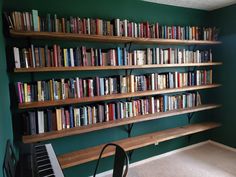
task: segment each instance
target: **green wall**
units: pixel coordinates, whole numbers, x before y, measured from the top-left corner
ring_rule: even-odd
[[[109,0],[88,0],[84,1],[80,0],[52,0],[48,1],[44,0],[5,0],[3,7],[4,10],[25,10],[38,9],[40,14],[44,15],[49,12],[58,14],[58,16],[67,16],[74,15],[84,17],[97,17],[106,19],[121,18],[137,21],[147,21],[154,22],[159,21],[160,24],[179,25],[206,25],[208,21],[207,22],[208,13],[204,11],[161,5],[133,0],[107,1]],[[124,127],[118,127],[84,134],[51,141],[57,154],[60,154],[112,141],[128,137]],[[187,142],[189,138],[185,137],[162,143],[157,146],[150,146],[134,151],[131,162],[136,161],[179,148],[204,140],[209,139],[210,133],[201,133],[192,137],[191,142]],[[187,116],[176,116],[169,118],[149,122],[139,123],[135,124],[133,129],[132,136],[174,127],[185,125],[187,124]],[[3,117],[5,117],[4,121],[8,121],[6,124],[9,128],[4,127],[5,137],[9,134],[5,129],[9,130],[11,132],[11,127],[9,107],[9,95],[5,94],[8,90],[7,84],[8,80],[6,71],[5,56],[2,56],[1,63],[4,63],[1,66],[1,80],[4,75],[4,91],[4,97],[3,102],[6,107],[8,115]],[[95,162],[92,162],[65,170],[65,175],[68,177],[79,176],[81,177],[90,175],[93,173]],[[103,72],[96,73],[86,72],[81,73],[77,72],[75,73],[62,73],[55,73],[49,75],[48,73],[34,75],[34,79],[45,79],[53,77],[66,77],[85,76],[89,77],[97,75],[111,75],[111,73]],[[74,46],[83,44],[84,45],[91,46],[112,47],[113,45],[88,43],[56,41],[42,41],[34,40],[31,42],[38,44],[49,43],[47,44],[59,43],[63,45]],[[33,76],[29,74],[10,74],[9,77],[10,82],[20,81],[18,80],[29,81]],[[215,117],[206,116],[207,115],[211,115],[213,111],[206,111],[208,112],[199,113],[195,115],[193,122],[204,121]],[[14,39],[8,39],[6,46],[11,46],[16,43],[20,45],[25,45],[27,41]],[[108,158],[102,161],[103,164],[100,170],[103,171],[112,168],[111,163],[111,159]],[[112,75],[124,74],[124,71],[112,71]],[[21,122],[20,118],[16,118],[13,122]],[[4,47],[1,40],[0,46],[2,51]],[[144,48],[148,46],[134,46],[134,48],[142,47]],[[155,72],[160,70],[150,70],[147,72]],[[208,91],[201,92],[205,95]],[[6,115],[4,110],[2,114],[1,115]],[[148,71],[139,71],[143,73]],[[204,101],[208,101],[205,97]],[[0,53],[3,55],[4,51]],[[3,107],[0,106],[1,111]],[[1,150],[1,156],[3,154]],[[15,140],[17,141],[16,135]]]
[[[2,176],[2,165],[4,157],[5,152],[5,148],[7,139],[12,139],[12,125],[11,118],[9,98],[8,77],[6,70],[6,64],[5,47],[3,34],[2,29],[2,18],[0,18],[0,84],[0,133],[0,176]],[[0,0],[0,14],[2,14],[2,0]]]
[[[236,61],[235,59],[236,53],[235,47],[236,43],[236,20],[232,20],[236,18],[236,4],[228,7],[216,10],[211,12],[209,16],[209,21],[212,25],[219,26],[221,30],[220,40],[222,41],[222,45],[216,46],[214,50],[215,54],[217,60],[223,61],[223,66],[217,68],[216,75],[216,80],[224,85],[219,89],[215,90],[215,94],[218,98],[218,102],[223,103],[223,108],[217,112],[216,111],[215,117],[218,121],[222,122],[223,126],[216,131],[213,136],[215,140],[233,147],[236,147],[235,131],[236,121],[236,111],[235,106],[236,106],[235,102],[236,96],[236,79],[235,75]]]

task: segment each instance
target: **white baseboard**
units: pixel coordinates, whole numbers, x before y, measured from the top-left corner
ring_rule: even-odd
[[[188,146],[178,149],[172,151],[159,155],[152,157],[136,162],[133,163],[129,165],[129,169],[131,167],[133,167],[144,164],[145,163],[155,160],[165,157],[175,154],[179,152],[183,152],[182,151],[194,148],[208,143],[212,143],[214,142],[210,140],[206,140],[208,141],[205,141],[195,144]],[[111,175],[113,171],[114,170],[110,170],[106,171],[95,176],[99,177],[103,177],[107,175]]]
[[[209,144],[210,143],[217,146],[230,151],[235,152],[236,152],[236,148],[230,147],[226,145],[222,144],[212,140],[209,140]]]

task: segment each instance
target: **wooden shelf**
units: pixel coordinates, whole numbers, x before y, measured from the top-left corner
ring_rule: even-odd
[[[214,41],[196,40],[185,40],[167,39],[163,39],[143,38],[123,37],[113,36],[91,35],[84,35],[72,33],[52,32],[32,32],[18,31],[10,30],[10,33],[11,37],[22,37],[38,39],[50,39],[71,40],[75,40],[92,42],[96,42],[119,43],[125,43],[146,44],[152,44],[173,45],[208,45],[219,44],[222,42],[218,41]]]
[[[90,97],[78,98],[74,98],[62,100],[52,101],[43,101],[37,102],[23,103],[19,103],[18,105],[19,109],[23,109],[40,108],[45,107],[58,106],[75,104],[82,103],[95,102],[112,100],[119,99],[130,98],[135,97],[139,97],[155,95],[171,93],[181,92],[198,90],[214,88],[222,86],[219,84],[210,84],[212,85],[192,86],[179,88],[169,89],[165,89],[153,91],[147,91],[130,93],[116,94],[101,96]]]
[[[187,67],[194,67],[211,66],[222,65],[222,62],[214,62],[210,63],[196,63],[178,64],[162,64],[144,65],[139,65],[121,66],[89,66],[65,67],[48,67],[30,68],[20,68],[14,69],[14,72],[17,73],[36,72],[52,72],[71,71],[84,71],[111,70],[118,70],[137,69],[145,69],[156,68],[160,68]]]
[[[175,128],[164,130],[157,132],[147,134],[134,137],[128,138],[113,142],[114,143],[119,145],[124,148],[125,151],[135,150],[136,149],[162,142],[181,137],[201,132],[215,128],[220,126],[220,123],[209,122],[207,123],[202,123],[184,126],[182,127]],[[101,150],[105,144],[101,145],[84,149],[68,153],[68,154],[59,155],[58,158],[60,164],[62,168],[63,169],[71,167],[85,163],[95,160],[97,160],[101,151]],[[112,156],[115,152],[113,147],[110,147],[105,150],[102,157],[104,158],[105,157]]]
[[[215,109],[220,107],[220,105],[210,104],[204,104],[206,105],[202,105],[192,108],[181,109],[172,111],[165,112],[161,112],[153,114],[143,115],[117,120],[106,122],[98,123],[90,125],[80,127],[76,127],[59,131],[55,131],[32,135],[23,136],[23,142],[26,143],[34,143],[49,140],[56,139],[69,136],[77,135],[81,134],[95,131],[124,125],[141,122],[147,121],[164,118],[172,116],[180,115],[190,113],[203,111],[208,110]]]

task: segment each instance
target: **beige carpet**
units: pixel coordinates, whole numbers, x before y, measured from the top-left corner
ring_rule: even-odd
[[[202,145],[189,149],[167,156],[162,157],[158,159],[150,161],[149,162],[134,166],[129,169],[128,177],[236,177],[236,151],[229,150],[216,145],[211,143],[207,143]],[[107,175],[103,177],[109,177],[112,175]]]

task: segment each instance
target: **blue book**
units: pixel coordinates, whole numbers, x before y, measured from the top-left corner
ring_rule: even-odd
[[[70,121],[70,128],[74,127],[74,121],[73,114],[73,110],[72,106],[69,107]]]
[[[102,97],[105,93],[104,88],[104,78],[100,78],[99,80],[100,84],[100,94]]]
[[[70,49],[68,47],[67,52],[67,62],[68,66],[71,66],[71,60],[70,53]]]
[[[117,47],[117,54],[118,66],[121,66],[122,64],[121,56],[121,52],[120,47]]]
[[[39,31],[39,22],[38,24],[39,20],[38,15],[38,10],[32,10],[32,15],[33,25],[34,31]]]
[[[102,66],[103,65],[102,58],[102,53],[101,49],[98,49],[98,54],[99,58],[98,56],[99,62],[99,66]]]
[[[163,103],[164,101],[163,106],[163,112],[169,111],[168,110],[168,97],[169,96],[165,95],[163,97]]]
[[[87,112],[87,107],[83,107],[84,121],[84,125],[88,125],[88,119],[87,121],[88,117]]]

